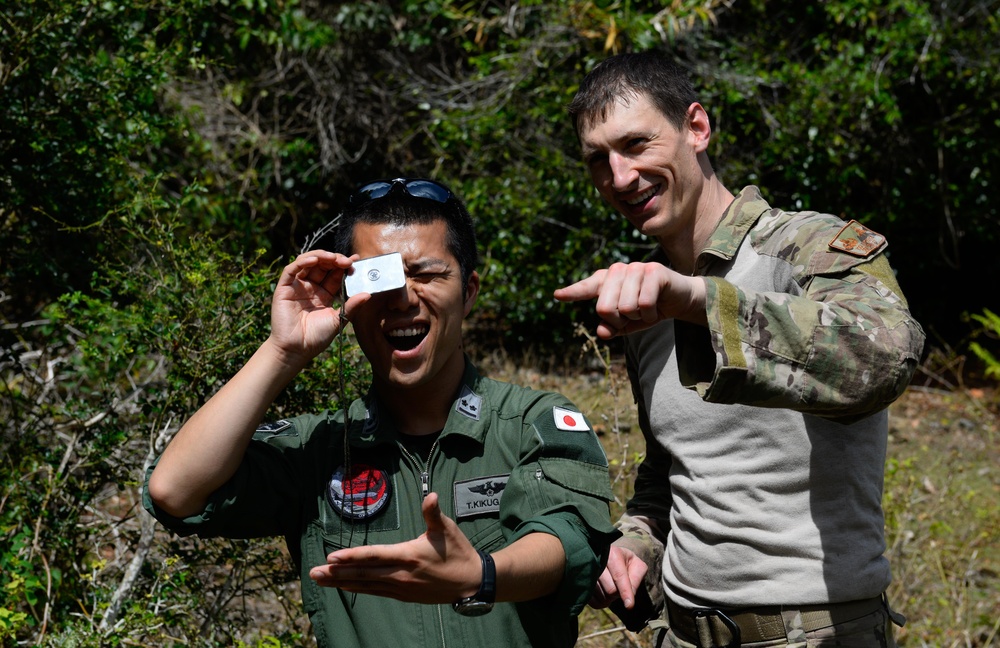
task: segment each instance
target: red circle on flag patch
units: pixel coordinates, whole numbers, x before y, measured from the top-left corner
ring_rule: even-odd
[[[563,423],[569,427],[576,427],[577,423],[576,419],[570,415],[565,415],[563,418]]]
[[[373,516],[383,509],[390,496],[391,490],[389,477],[383,470],[364,464],[354,464],[346,471],[344,466],[338,467],[331,478],[327,492],[327,498],[332,507],[342,516],[353,519],[363,519]]]

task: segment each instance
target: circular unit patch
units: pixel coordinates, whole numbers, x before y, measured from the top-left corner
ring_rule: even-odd
[[[355,464],[350,467],[349,473],[345,474],[345,467],[341,466],[335,471],[328,485],[327,496],[329,503],[341,516],[352,519],[364,519],[372,517],[382,510],[390,498],[391,490],[389,477],[383,470],[364,464]]]

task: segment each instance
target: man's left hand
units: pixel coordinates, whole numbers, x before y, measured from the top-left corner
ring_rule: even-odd
[[[430,493],[423,500],[422,511],[427,527],[426,532],[410,541],[389,545],[376,545],[350,548],[336,551],[328,555],[326,565],[312,567],[310,577],[321,586],[341,588],[346,591],[383,596],[409,602],[426,603],[450,603],[475,594],[480,587],[482,575],[482,563],[478,553],[453,520],[441,513],[437,493]]]

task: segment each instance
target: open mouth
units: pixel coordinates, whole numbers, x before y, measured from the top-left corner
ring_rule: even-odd
[[[386,336],[389,343],[394,349],[401,351],[407,351],[416,348],[423,340],[427,335],[429,331],[429,327],[425,325],[418,325],[409,327],[394,329],[387,332]]]

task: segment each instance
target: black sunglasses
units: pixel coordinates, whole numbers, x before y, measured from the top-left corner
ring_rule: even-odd
[[[348,204],[354,206],[362,205],[374,200],[379,199],[398,189],[412,197],[429,199],[441,203],[447,203],[453,196],[450,190],[444,186],[431,180],[423,179],[396,178],[388,181],[377,181],[364,185],[349,197]]]

